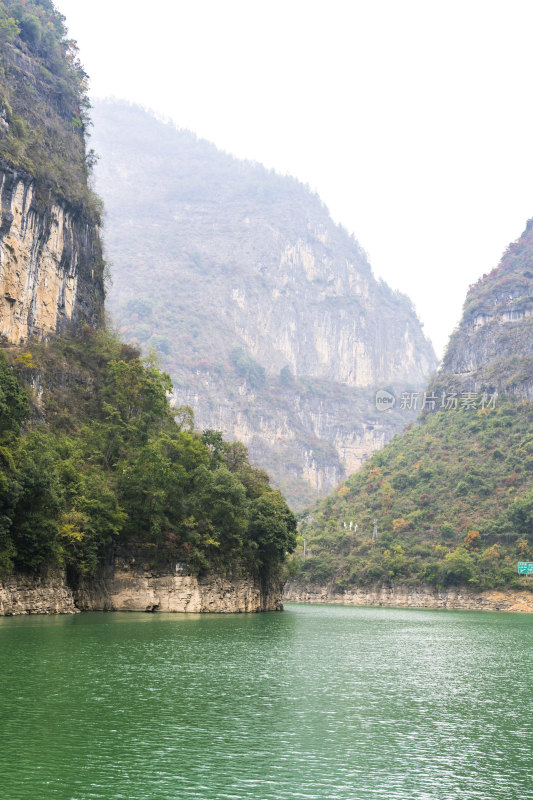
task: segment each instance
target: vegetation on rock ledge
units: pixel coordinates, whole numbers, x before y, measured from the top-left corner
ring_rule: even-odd
[[[98,221],[102,203],[87,186],[87,179],[94,160],[94,152],[86,152],[85,133],[89,123],[88,111],[90,106],[87,94],[87,77],[78,59],[76,43],[68,38],[63,16],[56,11],[51,0],[0,0],[0,157],[13,166],[21,168],[35,178],[40,191],[49,191]]]

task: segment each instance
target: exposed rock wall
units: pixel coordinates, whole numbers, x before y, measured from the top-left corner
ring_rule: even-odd
[[[32,177],[21,170],[0,162],[0,334],[13,344],[35,335],[42,338],[55,333],[61,333],[84,324],[97,325],[102,318],[104,293],[101,246],[97,227],[86,222],[75,212],[39,192]]]
[[[242,381],[232,388],[226,386],[226,397],[222,385],[216,387],[218,402],[213,401],[215,375],[199,377],[203,384],[193,390],[182,390],[176,396],[176,403],[193,406],[195,414],[195,424],[200,429],[215,428],[244,443],[248,448],[252,460],[277,477],[284,475],[283,492],[290,495],[294,508],[301,508],[314,501],[317,494],[325,493],[361,466],[376,449],[381,449],[394,433],[394,422],[398,427],[414,420],[416,412],[396,411],[386,414],[378,413],[371,399],[362,397],[360,390],[339,387],[338,393],[320,396],[317,386],[313,394],[296,385],[276,387],[276,402]]]
[[[37,577],[26,575],[12,575],[0,580],[0,616],[7,616],[25,614],[72,614],[78,612],[74,600],[74,596],[63,575],[58,573],[45,577]]]
[[[462,587],[449,587],[441,590],[428,586],[391,586],[359,587],[340,592],[333,586],[321,586],[291,581],[287,584],[283,595],[286,602],[321,603],[361,606],[388,606],[395,607],[460,609],[533,613],[533,592],[513,590],[490,590],[478,592]]]
[[[249,576],[230,579],[215,575],[208,575],[199,579],[194,576],[174,574],[154,574],[149,572],[134,575],[128,570],[118,570],[103,579],[83,585],[75,593],[77,607],[85,611],[126,611],[207,612],[225,613],[271,611],[282,610],[282,585],[274,581],[267,587],[262,586],[261,582]]]
[[[129,571],[118,571],[112,577],[85,584],[74,592],[60,574],[42,578],[19,575],[3,579],[0,583],[0,616],[35,614],[72,614],[80,611],[137,611],[238,613],[283,610],[282,601],[302,603],[323,603],[358,606],[379,606],[421,608],[438,608],[533,613],[533,593],[514,590],[476,592],[461,586],[438,590],[428,586],[362,587],[340,592],[332,586],[305,585],[289,581],[282,595],[282,583],[273,580],[266,588],[249,577],[230,580],[216,576],[207,576],[199,580],[193,576],[168,574],[158,575],[149,574],[132,576]]]
[[[0,615],[76,613],[80,611],[128,611],[205,612],[228,613],[274,611],[282,610],[282,584],[277,577],[264,582],[248,575],[227,578],[212,574],[198,578],[187,574],[154,572],[141,570],[133,571],[123,565],[116,569],[108,569],[97,579],[83,582],[75,589],[69,586],[64,575],[57,574],[44,578],[20,575],[9,576],[0,581]]]

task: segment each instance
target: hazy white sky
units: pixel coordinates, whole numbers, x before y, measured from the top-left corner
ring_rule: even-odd
[[[357,237],[369,256],[375,274],[411,296],[439,355],[459,318],[467,286],[495,266],[508,243],[519,236],[533,211],[533,105],[531,101],[533,4],[530,0],[267,0],[55,0],[80,48],[94,97],[115,96],[144,104],[237,156],[253,159],[299,178],[318,192],[335,218]]]

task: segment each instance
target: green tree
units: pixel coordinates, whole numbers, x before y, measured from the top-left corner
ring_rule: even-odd
[[[507,517],[514,528],[516,534],[522,536],[527,536],[529,541],[533,543],[533,490],[523,496],[516,499],[510,506],[507,513]]]
[[[4,354],[0,352],[0,442],[7,432],[15,433],[18,432],[23,421],[29,413],[28,395],[18,382],[6,360]]]
[[[473,557],[468,552],[465,547],[457,547],[455,550],[445,555],[442,567],[442,575],[445,584],[459,584],[466,583],[471,580],[474,574],[475,564]]]
[[[272,491],[259,497],[251,503],[250,516],[250,536],[258,563],[264,566],[270,563],[283,561],[287,553],[292,553],[296,546],[296,519],[288,507],[281,494],[277,491]]]
[[[58,529],[58,517],[61,509],[60,488],[56,467],[56,454],[51,446],[50,438],[39,432],[31,434],[22,441],[18,454],[17,475],[20,490],[12,521],[11,536],[16,551],[15,562],[18,567],[24,569],[36,569],[42,564],[53,562]]]
[[[246,494],[244,486],[224,465],[212,470],[201,467],[196,472],[194,484],[194,493],[191,499],[191,505],[195,518],[201,522],[205,531],[205,538],[211,542],[210,552],[215,561],[228,566],[234,558],[242,558],[243,544],[248,522]]]

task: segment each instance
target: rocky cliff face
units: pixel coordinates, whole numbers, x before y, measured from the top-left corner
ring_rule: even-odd
[[[272,381],[258,390],[237,375],[232,386],[212,376],[202,375],[197,377],[194,387],[181,389],[179,401],[194,408],[196,425],[200,428],[213,428],[227,432],[246,445],[257,463],[276,476],[285,494],[292,495],[295,505],[304,505],[337,484],[349,473],[353,472],[389,439],[394,428],[390,418],[376,412],[373,397],[363,390],[317,381],[292,381],[290,385]],[[394,425],[406,424],[412,415],[395,415]]]
[[[278,572],[256,576],[235,564],[232,574],[224,575],[210,572],[197,576],[191,573],[186,563],[165,560],[159,561],[147,556],[146,549],[141,543],[130,542],[127,547],[119,546],[109,555],[106,565],[102,566],[96,575],[87,580],[83,579],[73,588],[76,607],[85,611],[124,611],[205,612],[228,613],[270,611],[282,610],[283,583],[280,579]]]
[[[364,252],[354,238],[333,223],[320,199],[293,178],[279,176],[256,164],[236,160],[190,134],[161,123],[138,108],[105,103],[96,107],[94,143],[101,155],[96,182],[109,210],[106,245],[115,266],[109,306],[126,335],[135,337],[143,346],[156,348],[173,379],[177,404],[192,404],[199,427],[222,429],[227,438],[244,438],[256,463],[271,470],[277,483],[291,493],[293,502],[299,506],[334,484],[410,420],[408,415],[379,417],[369,401],[381,386],[421,387],[436,361],[408,299],[374,278]]]
[[[42,338],[87,324],[98,325],[103,313],[103,265],[98,228],[100,204],[88,185],[91,157],[86,151],[85,132],[87,122],[86,76],[79,62],[75,45],[69,37],[62,17],[50,2],[3,0],[0,7],[0,334],[7,342],[16,344],[32,336]]]
[[[36,182],[30,174],[0,162],[0,333],[9,343],[18,343],[33,335],[41,338],[87,324],[95,326],[101,321],[103,302],[102,257],[98,229],[77,213],[69,210],[66,203],[39,193]]]
[[[189,574],[179,565],[171,571],[157,571],[132,565],[125,562],[104,570],[97,579],[84,582],[76,588],[71,587],[63,574],[54,574],[44,578],[24,575],[11,575],[0,580],[0,616],[28,614],[72,614],[81,611],[127,611],[211,613],[230,613],[276,611],[282,610],[282,583],[277,577],[262,581],[249,575],[239,575],[228,578],[212,574],[198,578]]]
[[[9,616],[25,614],[71,614],[78,613],[71,588],[67,585],[64,574],[56,573],[45,577],[17,574],[0,578],[0,616]]]
[[[216,575],[207,575],[199,579],[195,576],[172,573],[155,573],[151,570],[140,572],[126,568],[115,570],[98,581],[93,581],[79,588],[75,593],[76,607],[84,611],[148,611],[200,613],[230,613],[276,611],[283,610],[282,597],[282,584],[276,580],[264,585],[259,580],[249,576],[227,578]]]
[[[533,400],[533,220],[529,220],[523,235],[509,246],[498,266],[469,289],[461,322],[452,335],[438,375],[430,388],[440,392],[450,387],[460,392],[509,394]]]

